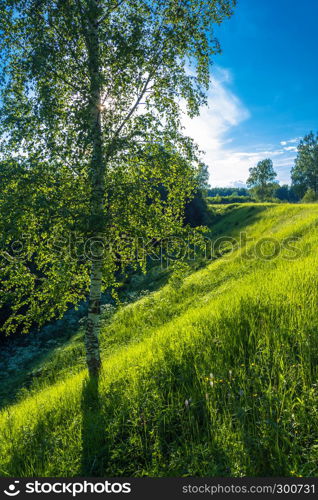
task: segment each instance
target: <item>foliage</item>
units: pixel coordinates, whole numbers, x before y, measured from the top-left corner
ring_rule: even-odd
[[[12,313],[3,328],[8,334],[21,324],[26,332],[34,322],[39,324],[63,313],[67,307],[87,295],[90,281],[97,295],[90,301],[97,317],[100,313],[101,274],[105,289],[116,285],[116,274],[135,251],[134,245],[126,242],[139,238],[162,238],[182,231],[184,206],[191,196],[201,165],[195,144],[180,133],[180,101],[185,102],[189,116],[197,115],[209,83],[209,63],[220,47],[213,34],[212,25],[231,15],[235,0],[196,0],[189,3],[136,0],[115,3],[111,0],[21,1],[3,0],[0,24],[1,117],[0,124],[1,150],[1,229],[3,233],[1,274],[5,284],[0,304],[13,304]],[[164,199],[159,192],[163,185],[167,194]],[[75,241],[69,244],[70,234]]]
[[[25,393],[21,401],[6,407],[0,415],[0,475],[18,477],[49,476],[179,476],[317,476],[317,471],[317,334],[318,266],[316,249],[318,242],[317,222],[318,205],[245,204],[240,206],[221,206],[224,214],[213,228],[214,239],[223,235],[238,238],[242,230],[248,237],[246,245],[208,264],[206,268],[182,278],[183,270],[177,272],[177,288],[170,285],[118,310],[108,321],[101,336],[104,365],[98,389],[98,405],[91,396],[97,390],[87,386],[81,343],[75,342],[53,353],[38,386]],[[270,250],[273,234],[283,249],[274,259],[261,259],[256,249],[261,240],[264,253]],[[286,246],[286,238],[300,238]]]
[[[205,196],[206,196],[210,187],[209,180],[209,173],[208,166],[204,164],[202,164],[199,169],[199,171],[197,177],[197,187],[200,192]]]
[[[79,176],[75,176],[67,169],[58,169],[46,162],[32,165],[28,159],[23,166],[14,161],[2,161],[0,210],[3,215],[0,220],[2,239],[2,265],[0,271],[3,284],[1,303],[10,306],[10,314],[1,328],[7,335],[20,327],[25,333],[35,324],[40,326],[55,316],[61,316],[70,304],[75,304],[86,296],[94,241],[81,226],[88,216],[85,180]],[[120,169],[108,175],[109,197],[112,201],[108,212],[112,222],[102,240],[97,240],[106,254],[108,241],[112,243],[112,251],[107,253],[108,259],[103,267],[106,286],[116,285],[115,271],[128,261],[136,264],[133,255],[135,238],[158,238],[182,231],[184,206],[193,189],[191,168],[188,160],[179,156],[172,147],[169,153],[167,145],[164,152],[158,145],[143,147],[142,156],[132,157],[125,167],[125,175],[121,175]],[[164,199],[160,194],[160,187],[164,184],[168,193]],[[118,238],[123,233],[126,238]]]
[[[249,169],[250,174],[247,180],[247,186],[251,188],[252,194],[262,201],[272,197],[275,186],[274,180],[277,175],[273,168],[272,160],[266,159],[259,162],[256,166]]]
[[[208,201],[211,203],[221,204],[242,203],[248,203],[254,201],[256,201],[252,194],[253,189],[249,190],[245,188],[210,188],[208,191]],[[291,202],[292,203],[299,201],[299,198],[293,186],[285,185],[281,186],[275,182],[271,187],[273,187],[272,191],[268,193],[266,197],[267,201],[278,201],[278,200]]]
[[[226,196],[217,195],[212,197],[208,197],[208,199],[207,199],[210,203],[221,204],[243,203],[249,203],[255,200],[249,195],[238,195],[234,193],[232,195]]]
[[[308,189],[312,189],[317,196],[318,192],[318,132],[315,137],[314,132],[311,132],[301,140],[298,146],[298,151],[294,166],[291,172],[292,184],[299,197],[302,198]]]
[[[202,191],[198,190],[194,194],[191,200],[186,204],[185,209],[185,223],[190,225],[192,227],[202,226],[206,226],[210,223],[209,214],[207,203],[207,199],[202,195]]]
[[[208,197],[221,196],[221,197],[234,195],[232,196],[249,196],[249,191],[247,188],[243,188],[219,187],[212,187],[214,188],[209,188],[207,194]]]
[[[299,201],[299,198],[293,186],[290,186],[285,184],[285,185],[280,186],[278,185],[275,189],[273,193],[273,197],[277,199],[282,201],[295,202]]]
[[[317,195],[313,189],[311,188],[309,188],[306,192],[301,201],[304,203],[312,203],[318,200]]]

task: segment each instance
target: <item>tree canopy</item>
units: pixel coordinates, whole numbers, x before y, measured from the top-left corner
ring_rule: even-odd
[[[303,197],[307,190],[310,189],[314,191],[316,199],[318,195],[318,132],[315,137],[314,132],[310,132],[299,142],[297,155],[294,166],[291,171],[292,185],[300,197]]]
[[[253,194],[257,197],[262,201],[271,196],[276,185],[273,181],[278,174],[274,171],[272,160],[270,159],[265,159],[259,162],[256,166],[249,169],[250,174],[247,180],[247,186],[251,188]]]
[[[89,292],[89,309],[86,333],[87,360],[91,375],[98,373],[100,366],[98,343],[101,291],[114,283],[118,261],[123,263],[134,249],[123,242],[126,237],[162,238],[181,230],[184,205],[193,189],[192,182],[202,167],[195,144],[180,133],[183,102],[190,117],[198,114],[200,106],[206,102],[212,56],[220,50],[211,27],[231,15],[235,0],[155,0],[16,0],[4,0],[0,22],[1,116],[0,120],[2,205],[10,216],[3,222],[5,250],[24,237],[17,260],[7,250],[2,254],[9,256],[1,268],[7,283],[2,302],[14,295],[14,313],[9,322],[13,330],[17,323],[43,318],[47,320]],[[70,231],[76,234],[71,246],[68,241]],[[105,243],[116,241],[116,251]],[[167,196],[162,197],[160,186],[165,186]]]

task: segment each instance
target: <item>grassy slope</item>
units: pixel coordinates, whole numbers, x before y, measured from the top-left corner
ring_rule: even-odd
[[[261,205],[246,204],[238,207],[226,207],[226,213],[214,226],[215,237],[226,234],[237,237],[242,230],[254,239],[247,246],[208,264],[205,268],[186,277],[180,287],[167,286],[120,310],[105,324],[102,340],[104,355],[104,370],[98,386],[87,382],[85,371],[81,371],[82,355],[78,341],[80,334],[56,355],[52,355],[44,369],[40,386],[15,404],[6,407],[0,414],[0,475],[26,476],[127,475],[318,475],[317,367],[318,349],[317,326],[318,272],[316,251],[318,239],[318,205]],[[265,237],[273,237],[281,243],[289,236],[297,237],[298,258],[291,259],[293,253],[286,248],[274,259],[262,259],[251,254],[256,242]],[[73,365],[72,374],[68,374],[67,367]]]

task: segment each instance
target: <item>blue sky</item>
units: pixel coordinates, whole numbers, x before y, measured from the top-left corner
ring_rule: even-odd
[[[245,182],[248,175],[248,168],[255,165],[261,159],[268,157],[272,158],[279,182],[290,183],[290,170],[294,162],[296,147],[299,139],[311,130],[318,131],[318,0],[239,0],[233,17],[217,28],[216,35],[222,45],[222,55],[215,56],[212,71],[212,84],[208,97],[209,107],[203,110],[200,117],[193,120],[186,119],[185,123],[187,131],[206,152],[205,161],[209,165],[211,186],[235,186]]]

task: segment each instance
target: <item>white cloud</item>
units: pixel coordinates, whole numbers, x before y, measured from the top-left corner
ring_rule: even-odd
[[[214,74],[213,82],[208,94],[208,106],[203,108],[200,116],[193,119],[185,116],[183,121],[185,132],[194,139],[201,149],[206,152],[204,159],[210,169],[210,181],[213,186],[227,186],[232,185],[237,187],[245,182],[249,174],[249,168],[266,157],[271,157],[274,162],[274,167],[281,165],[283,167],[281,160],[288,161],[290,166],[294,163],[292,158],[285,158],[286,154],[293,152],[295,147],[288,147],[288,143],[298,142],[298,138],[279,143],[286,148],[279,147],[275,149],[267,147],[255,148],[251,144],[251,151],[238,151],[230,147],[232,140],[227,138],[232,129],[250,118],[250,112],[238,97],[228,88],[232,81],[231,73],[227,70],[217,67]],[[288,175],[282,171],[281,181],[288,182]]]
[[[232,181],[245,177],[245,168],[242,169],[242,163],[246,163],[242,159],[236,156],[234,162],[233,152],[228,148],[231,141],[225,138],[225,134],[232,128],[238,125],[249,118],[250,113],[239,99],[228,87],[231,80],[231,75],[229,71],[221,68],[216,68],[216,76],[214,79],[208,95],[208,106],[203,108],[200,116],[193,119],[185,117],[183,121],[185,128],[185,132],[195,140],[202,150],[206,152],[205,161],[208,165],[210,169],[211,181],[213,185],[220,184],[225,185]]]
[[[279,143],[283,146],[287,146],[287,144],[291,144],[299,142],[300,138],[298,137],[288,140],[284,141],[282,141]]]
[[[186,116],[183,121],[187,133],[193,137],[206,152],[217,150],[225,144],[224,135],[229,129],[237,125],[241,122],[250,117],[249,112],[235,95],[227,88],[227,84],[231,81],[231,76],[228,70],[217,68],[216,75],[214,79],[208,95],[208,106],[202,108],[200,116],[192,119]]]

